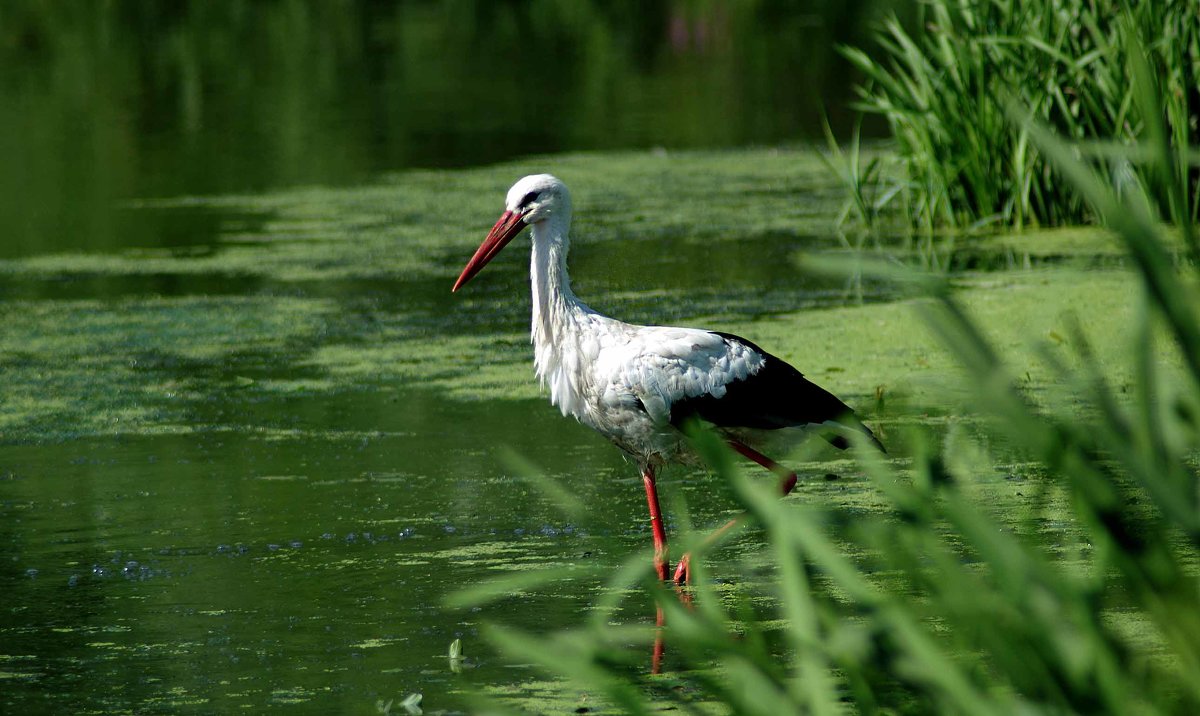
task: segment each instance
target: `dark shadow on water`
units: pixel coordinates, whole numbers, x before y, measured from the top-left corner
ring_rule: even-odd
[[[71,273],[55,275],[43,278],[24,275],[9,277],[0,284],[0,299],[29,301],[44,300],[108,300],[143,297],[222,296],[253,295],[261,291],[270,284],[260,276],[247,274],[242,275],[179,273],[115,274]]]

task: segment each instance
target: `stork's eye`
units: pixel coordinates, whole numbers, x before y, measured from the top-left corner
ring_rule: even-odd
[[[538,198],[538,192],[530,192],[524,196],[518,206],[518,208],[522,208],[526,207]]]

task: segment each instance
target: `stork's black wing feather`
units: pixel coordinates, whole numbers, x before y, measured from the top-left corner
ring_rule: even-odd
[[[752,342],[738,336],[714,331],[728,342],[737,342],[759,353],[766,361],[756,374],[727,384],[725,394],[719,398],[706,394],[677,401],[671,404],[671,422],[678,426],[690,418],[698,417],[719,427],[762,429],[768,430],[836,422],[864,432],[878,445],[873,434],[855,418],[852,409],[835,396],[807,379],[796,368],[763,350]],[[826,438],[838,448],[844,449],[849,446],[844,436],[832,435]]]

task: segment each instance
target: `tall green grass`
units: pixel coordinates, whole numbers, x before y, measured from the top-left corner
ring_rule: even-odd
[[[1005,108],[1014,101],[1027,108],[1032,119],[1071,140],[1104,140],[1112,144],[1091,149],[1101,156],[1101,167],[1125,193],[1145,194],[1164,217],[1186,212],[1195,220],[1200,209],[1197,163],[1186,147],[1200,145],[1200,12],[1194,0],[1122,1],[1118,0],[923,0],[914,30],[907,30],[895,17],[884,23],[875,38],[880,50],[872,55],[858,48],[843,48],[844,54],[867,78],[860,90],[860,109],[886,118],[895,141],[898,160],[894,185],[884,191],[898,198],[910,224],[929,233],[941,227],[960,228],[987,222],[1014,226],[1082,223],[1099,219],[1093,207],[1032,139],[1026,125],[1008,122]],[[1176,152],[1168,178],[1151,177],[1141,157],[1116,149],[1150,138],[1146,132],[1163,124]],[[1139,81],[1154,78],[1163,104],[1143,109],[1133,100]],[[1130,73],[1135,55],[1144,54],[1152,73],[1140,79]]]
[[[778,608],[717,594],[700,558],[693,563],[698,584],[687,601],[650,578],[646,554],[614,573],[594,613],[578,628],[546,635],[493,626],[487,634],[506,652],[597,694],[624,713],[647,713],[671,706],[694,713],[714,708],[748,714],[878,712],[962,714],[1063,713],[1200,713],[1200,473],[1200,305],[1195,274],[1182,274],[1149,201],[1115,190],[1102,162],[1081,160],[1079,151],[1021,109],[1007,109],[1003,117],[1121,240],[1141,281],[1139,329],[1127,349],[1134,380],[1118,389],[1094,357],[1082,328],[1043,356],[1073,397],[1069,402],[1035,408],[999,353],[962,309],[947,281],[886,267],[876,273],[918,281],[928,293],[923,316],[977,387],[989,438],[1001,439],[1039,466],[1027,489],[1066,495],[1064,516],[1083,537],[1073,559],[1065,559],[998,519],[1006,505],[982,504],[975,495],[981,473],[1001,469],[969,456],[987,455],[979,444],[954,432],[942,441],[916,430],[906,438],[906,459],[887,458],[861,445],[855,448],[864,471],[889,508],[876,516],[778,500],[773,489],[741,476],[718,437],[700,432],[694,443],[760,526],[777,580]],[[647,627],[619,627],[610,623],[639,577],[653,592],[664,615],[672,673],[648,675],[645,657],[656,632]],[[1192,248],[1191,208],[1168,199],[1180,150],[1166,120],[1142,131],[1161,138],[1144,151],[1145,190],[1165,184],[1171,215]],[[528,574],[519,581],[484,585],[460,596],[460,603],[472,603],[537,584]],[[1145,117],[1164,102],[1155,83],[1141,82],[1129,102]],[[1161,351],[1176,352],[1182,375],[1164,375]],[[1149,63],[1133,57],[1134,76],[1152,73]]]

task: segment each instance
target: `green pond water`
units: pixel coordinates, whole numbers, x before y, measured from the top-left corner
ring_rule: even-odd
[[[312,713],[376,712],[376,704],[421,692],[426,712],[468,709],[471,694],[489,692],[518,705],[559,711],[588,706],[587,695],[544,683],[532,668],[506,660],[478,636],[489,620],[541,633],[580,622],[595,599],[601,579],[564,582],[470,610],[446,607],[446,596],[499,575],[550,566],[602,574],[640,551],[649,558],[650,536],[640,479],[613,447],[550,407],[533,380],[528,336],[527,242],[519,239],[464,291],[451,296],[450,284],[500,210],[508,184],[527,172],[552,170],[571,185],[578,208],[571,267],[576,291],[595,308],[631,321],[702,325],[743,334],[795,364],[860,410],[888,441],[905,423],[955,425],[972,395],[912,311],[917,301],[884,286],[814,277],[797,268],[804,256],[845,251],[833,225],[841,197],[818,156],[801,150],[553,155],[479,169],[401,172],[364,185],[129,203],[122,210],[153,232],[179,226],[167,244],[131,243],[104,251],[34,253],[0,262],[0,574],[0,710],[7,712],[254,712],[276,706]],[[1094,232],[1052,232],[1043,236],[984,239],[962,246],[963,263],[1014,269],[958,272],[959,295],[1009,357],[1034,397],[1055,395],[1055,384],[1033,356],[1035,344],[1060,340],[1066,315],[1079,316],[1102,353],[1123,338],[1136,289],[1105,237]],[[799,464],[803,484],[793,499],[875,512],[882,502],[849,459],[830,448]],[[662,482],[673,526],[682,500],[696,525],[715,526],[734,508],[726,489],[704,471],[676,468]],[[757,537],[750,530],[711,561],[713,577],[728,588],[762,590]],[[1083,549],[1064,510],[1027,507],[1004,517],[1070,559]],[[571,519],[508,466],[505,449],[529,459],[588,506]],[[1029,468],[1010,455],[1001,474],[983,476],[978,490],[1019,504]],[[653,624],[651,599],[634,592],[617,618],[629,624]],[[446,653],[461,637],[469,668],[453,670]]]

